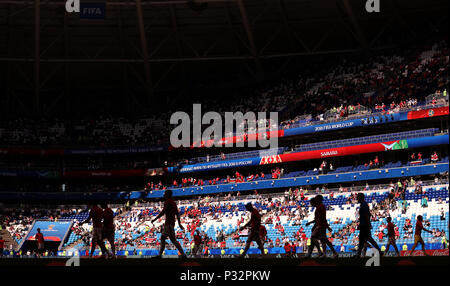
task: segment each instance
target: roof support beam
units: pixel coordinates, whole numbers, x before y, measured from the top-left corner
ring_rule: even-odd
[[[284,0],[278,0],[278,3],[281,17],[286,30],[291,37],[291,42],[293,38],[294,39],[301,45],[304,50],[309,52],[311,50],[310,49],[305,43],[296,33],[293,28],[292,28],[288,18]],[[293,43],[290,44],[293,45]]]
[[[71,111],[71,95],[70,76],[69,63],[65,62],[67,63],[64,63],[64,73],[65,83],[64,88],[65,88],[64,92],[65,98],[65,107],[66,113],[70,113]],[[64,55],[66,59],[69,58],[70,54],[69,47],[70,49],[70,39],[69,35],[68,18],[67,14],[65,12],[63,22],[64,20]]]
[[[368,45],[364,35],[355,16],[348,0],[342,0],[345,7],[346,11],[350,18],[352,25],[355,30],[358,40],[364,49],[368,49]]]
[[[34,52],[35,50],[34,73],[34,98],[33,102],[34,112],[39,115],[40,111],[40,0],[35,0],[35,21],[34,25],[35,29],[34,33],[35,37],[35,47]]]
[[[151,74],[150,69],[149,56],[147,46],[147,41],[145,31],[144,21],[143,17],[142,4],[141,0],[136,0],[136,5],[138,22],[140,38],[142,54],[143,55],[144,67],[146,86],[146,88],[148,92],[148,103],[150,104],[152,103],[153,95],[153,90]]]
[[[263,75],[263,71],[261,63],[259,57],[258,51],[256,47],[252,31],[249,22],[245,7],[243,1],[244,0],[237,0],[243,24],[246,32],[250,47],[251,52],[256,64],[258,76],[261,79]]]
[[[187,4],[189,0],[169,0],[165,1],[146,1],[141,4],[144,6],[163,6],[175,4]],[[2,0],[1,2],[2,4],[25,5],[33,5],[34,2],[31,0]],[[113,2],[107,1],[106,4],[108,6],[131,6],[135,5],[132,2],[124,0],[125,1],[119,1]],[[236,2],[236,0],[196,0],[196,2],[201,3],[217,3],[232,2]],[[63,6],[65,5],[65,1],[45,1],[45,5]]]
[[[125,63],[136,64],[143,63],[143,59],[121,59],[113,58],[103,59],[81,58],[63,59],[65,58],[54,58],[50,59],[41,59],[41,62],[50,63],[66,62],[75,63]],[[180,58],[151,59],[150,62],[158,63],[169,62],[191,62],[214,61],[237,60],[253,60],[253,57],[245,56],[219,56],[217,57],[202,57]],[[270,54],[262,55],[259,59],[283,58],[287,57],[304,56],[315,55],[334,54],[358,52],[361,49],[340,49],[338,50],[325,50],[306,52],[300,52],[276,54]],[[34,62],[34,59],[26,58],[8,58],[0,57],[0,62]],[[383,50],[393,48],[395,45],[385,45],[387,46],[382,46],[371,49],[372,50]]]

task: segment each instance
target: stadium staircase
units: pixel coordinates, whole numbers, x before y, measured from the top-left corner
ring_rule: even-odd
[[[9,249],[9,246],[12,245],[14,251],[17,250],[18,246],[18,244],[17,243],[6,229],[2,229],[0,232],[0,236],[2,237],[5,242],[5,249]]]

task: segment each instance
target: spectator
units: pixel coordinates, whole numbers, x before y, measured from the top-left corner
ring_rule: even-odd
[[[428,200],[427,196],[424,196],[422,199],[421,203],[422,207],[423,208],[427,208],[428,206]]]
[[[436,151],[432,154],[431,159],[431,160],[434,164],[435,163],[438,161],[438,156],[436,152]]]

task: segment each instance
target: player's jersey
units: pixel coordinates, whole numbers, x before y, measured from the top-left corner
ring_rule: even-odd
[[[395,227],[393,223],[391,222],[389,222],[387,226],[388,233],[388,237],[390,238],[394,238],[395,236]]]
[[[164,206],[163,210],[165,213],[165,224],[168,225],[175,225],[176,216],[178,212],[178,209],[176,203],[172,200],[174,199],[169,198],[164,202]]]
[[[109,208],[106,208],[103,212],[103,228],[108,229],[113,229],[115,228],[114,223],[114,215],[113,211]]]
[[[368,205],[366,202],[362,202],[360,205],[359,215],[360,221],[360,228],[371,228],[371,224],[370,219],[371,215],[370,214],[370,210]]]
[[[4,240],[0,240],[0,249],[3,249],[4,247],[5,240],[4,242]]]
[[[415,235],[419,235],[420,236],[422,232],[423,226],[422,222],[418,220],[416,223],[415,231]]]
[[[328,225],[326,217],[326,209],[324,204],[321,204],[316,208],[315,213],[315,221],[317,226],[326,228]]]
[[[265,238],[267,234],[267,232],[266,228],[262,225],[260,227],[260,236],[261,238]]]
[[[201,236],[199,235],[194,235],[194,241],[195,245],[200,245],[202,241]]]
[[[39,243],[44,243],[44,237],[42,233],[36,233],[35,238],[38,244]]]
[[[258,211],[258,210],[254,208],[251,212],[251,218],[250,223],[252,231],[253,230],[257,230],[259,231],[261,224],[261,216]]]
[[[102,222],[103,216],[103,210],[97,206],[93,206],[90,211],[90,215],[92,219],[94,229],[95,228],[102,228],[103,226]]]

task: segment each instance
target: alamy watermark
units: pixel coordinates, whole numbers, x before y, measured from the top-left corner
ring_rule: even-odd
[[[366,252],[366,254],[368,257],[372,257],[366,262],[365,266],[380,266],[380,253],[379,251],[372,248]]]
[[[80,11],[80,0],[66,0],[65,9],[66,7],[66,12],[71,13],[79,13]]]
[[[380,0],[367,0],[366,3],[365,8],[368,13],[371,13],[375,12],[379,13],[380,11]]]
[[[80,266],[80,257],[78,256],[74,256],[72,257],[66,261],[65,267],[66,266]]]
[[[173,147],[213,147],[256,147],[257,143],[262,149],[267,147],[274,148],[278,148],[278,136],[270,136],[271,132],[278,130],[278,112],[270,112],[269,119],[266,112],[248,112],[244,114],[241,112],[224,112],[224,119],[218,112],[206,112],[202,117],[201,104],[194,104],[192,118],[185,112],[180,111],[173,113],[170,119],[170,124],[177,125],[172,131],[170,135],[170,142]],[[208,125],[207,128],[202,131],[202,126]],[[223,125],[225,131],[223,133]]]

